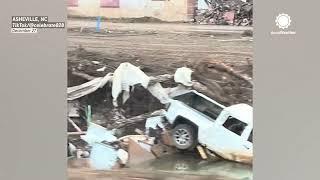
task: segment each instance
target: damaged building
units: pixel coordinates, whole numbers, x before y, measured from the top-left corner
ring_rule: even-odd
[[[138,0],[68,0],[68,14],[72,16],[91,17],[101,16],[107,18],[132,18],[151,17],[156,18],[163,21],[188,21],[193,18],[195,8],[197,7],[197,0]]]
[[[72,17],[97,17],[99,16],[108,19],[132,19],[132,22],[146,22],[144,21],[158,22],[162,21],[169,22],[191,22],[211,24],[234,25],[241,25],[243,26],[252,25],[252,11],[253,5],[252,1],[242,0],[214,0],[216,1],[208,0],[68,0],[68,15]]]

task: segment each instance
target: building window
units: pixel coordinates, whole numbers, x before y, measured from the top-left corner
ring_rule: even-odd
[[[120,5],[119,0],[100,0],[100,7],[111,8],[119,8]]]
[[[78,0],[68,0],[68,6],[71,7],[78,7]]]

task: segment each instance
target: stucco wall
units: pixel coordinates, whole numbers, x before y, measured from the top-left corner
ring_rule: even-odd
[[[100,8],[100,0],[79,0],[78,7],[68,7],[68,14],[71,15],[87,17],[100,16],[111,18],[119,18],[124,17],[122,18],[142,17],[146,16],[158,18],[165,21],[188,21],[190,18],[190,2],[194,1],[196,0],[166,0],[162,1],[142,0],[120,0],[120,8]]]

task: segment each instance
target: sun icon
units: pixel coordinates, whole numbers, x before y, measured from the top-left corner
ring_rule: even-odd
[[[285,29],[289,27],[291,23],[291,19],[289,15],[287,14],[282,13],[277,16],[275,21],[277,26],[282,29]]]

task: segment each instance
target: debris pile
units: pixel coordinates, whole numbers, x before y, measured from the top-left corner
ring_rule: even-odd
[[[121,55],[119,59],[109,58],[102,53],[88,50],[81,47],[68,52],[69,59],[68,64],[69,72],[68,70],[69,86],[76,86],[92,80],[98,77],[103,77],[109,73],[113,73],[121,63],[129,62],[135,66],[139,66],[141,70],[149,75],[158,78],[163,87],[173,87],[177,84],[174,80],[173,75],[177,69],[182,65],[193,70],[192,79],[197,81],[193,83],[193,88],[205,94],[211,98],[226,105],[241,103],[252,104],[252,83],[245,80],[252,77],[252,57],[242,57],[238,61],[230,63],[229,62],[221,63],[223,59],[200,60],[195,62],[179,62],[168,65],[164,63],[159,63],[155,66],[150,66],[149,61],[137,61],[126,56]],[[154,99],[148,91],[132,91],[136,94],[123,105],[130,110],[134,115],[133,116],[148,112],[152,112],[152,110],[161,109],[161,104],[157,103],[158,99]],[[103,108],[109,107],[111,101],[108,98],[113,96],[107,94],[111,91],[111,86],[106,86],[97,91],[100,93],[107,91],[107,93],[102,94],[97,97],[93,97],[87,98],[83,101],[87,100],[94,104],[103,104]],[[134,110],[139,108],[132,108],[137,106],[144,106],[143,109],[147,109],[149,110],[141,113],[141,109],[138,113]],[[102,67],[107,67],[104,72],[95,71]],[[142,87],[136,87],[139,89],[145,89]],[[110,88],[110,90],[106,90],[106,88]],[[153,103],[149,103],[147,102],[153,101]]]
[[[206,24],[228,25],[245,26],[251,26],[253,23],[253,1],[251,0],[245,1],[247,0],[205,0],[205,2],[208,6],[208,9],[202,9],[198,10],[195,20],[197,23]]]
[[[162,156],[175,153],[176,149],[172,147],[172,143],[170,140],[169,131],[162,125],[162,131],[156,131],[158,127],[162,122],[155,120],[158,117],[151,117],[147,119],[146,128],[148,131],[144,132],[138,129],[135,130],[138,135],[129,135],[118,138],[115,135],[115,129],[110,130],[94,123],[90,123],[85,135],[81,135],[81,139],[85,141],[87,145],[85,148],[77,148],[70,142],[68,142],[68,155],[77,157],[78,158],[87,159],[90,167],[97,170],[108,170],[123,167],[129,167],[150,160],[162,157]]]
[[[247,58],[247,64],[242,65],[237,67],[229,66],[223,63],[220,63],[209,61],[200,62],[194,65],[193,79],[200,83],[201,87],[197,87],[195,82],[193,88],[225,105],[229,105],[241,103],[251,104],[253,103],[252,98],[253,81],[252,78],[252,62]]]
[[[208,88],[200,83],[191,79],[192,74],[194,71],[186,67],[178,68],[174,75],[147,76],[141,69],[129,63],[122,63],[113,73],[109,73],[102,77],[94,78],[90,77],[91,80],[80,85],[67,88],[68,98],[68,115],[67,119],[69,124],[68,131],[69,136],[79,135],[83,145],[75,145],[72,140],[68,139],[68,155],[74,156],[78,158],[87,158],[91,167],[98,170],[107,170],[115,168],[126,167],[141,163],[147,160],[158,158],[177,152],[176,145],[173,141],[172,126],[166,119],[166,110],[162,109],[130,117],[125,117],[124,105],[132,98],[134,98],[134,92],[141,91],[139,87],[145,90],[167,109],[171,104],[171,100],[175,95],[195,89],[209,92]],[[80,107],[79,100],[94,94],[101,90],[109,96],[109,104],[111,117],[105,120],[104,126],[100,125],[102,120],[95,119],[92,115],[91,104],[84,109]],[[196,149],[202,159],[219,159],[220,157],[235,161],[249,163],[253,159],[250,154],[242,157],[243,154],[221,153],[215,153],[211,151],[199,144]],[[231,68],[222,66],[219,68],[231,74],[233,74],[246,83],[251,84],[251,78],[237,75]],[[177,84],[175,87],[162,87],[161,82],[172,80]],[[134,134],[127,131],[125,136],[120,131],[125,127],[134,127]],[[142,130],[138,129],[139,124]],[[184,141],[184,134],[181,140]]]

